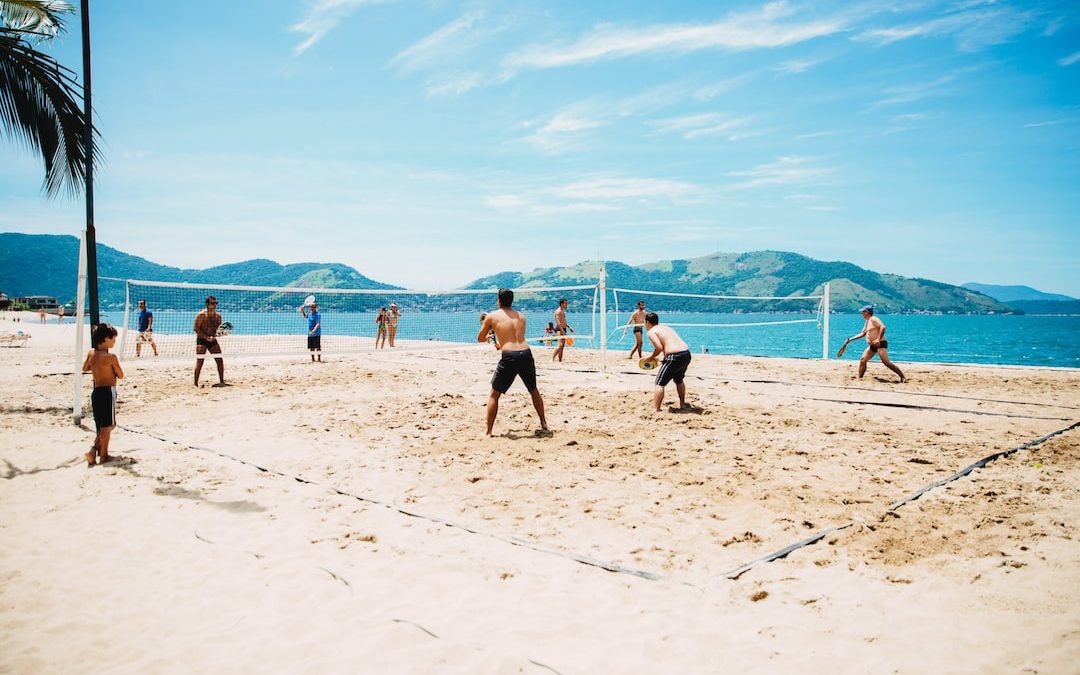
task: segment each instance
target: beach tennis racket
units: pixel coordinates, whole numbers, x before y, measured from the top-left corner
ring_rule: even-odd
[[[226,321],[217,328],[216,335],[219,337],[223,336],[227,336],[233,330],[233,326],[230,322]]]
[[[308,295],[304,301],[303,306],[310,306],[316,303],[316,299],[314,295]]]
[[[845,352],[848,345],[849,344],[845,342],[838,351],[836,355],[837,358],[841,357]]]
[[[659,365],[659,361],[648,357],[639,359],[638,364],[639,368],[646,371],[656,369]]]

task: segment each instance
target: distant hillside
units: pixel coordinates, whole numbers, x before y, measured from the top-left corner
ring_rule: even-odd
[[[1027,314],[1044,315],[1080,315],[1080,300],[1055,301],[1053,300],[1019,300],[1010,302],[1010,306],[1022,311]]]
[[[336,263],[301,263],[282,265],[269,260],[259,259],[202,269],[183,269],[159,265],[99,243],[97,247],[99,277],[175,282],[286,287],[377,289],[392,289],[396,287],[371,280],[348,266]],[[0,290],[12,297],[30,295],[48,295],[57,297],[61,303],[74,302],[77,290],[78,238],[68,235],[32,235],[16,233],[0,233]],[[124,301],[123,283],[100,280],[99,291],[102,308],[121,307]]]
[[[837,311],[854,311],[868,302],[886,313],[918,312],[1009,313],[1014,309],[979,292],[934,281],[876,273],[847,262],[824,262],[789,252],[761,251],[746,253],[722,253],[686,260],[669,260],[637,266],[611,261],[605,262],[608,287],[704,294],[761,296],[818,295],[826,282],[831,282],[831,307]],[[529,273],[504,272],[473,281],[468,288],[575,285],[597,279],[600,262],[584,262],[570,267],[539,268]],[[734,303],[730,306],[750,311],[778,307],[775,303],[764,304]],[[663,303],[670,309],[682,308],[670,298]]]
[[[1000,301],[1016,306],[1014,301],[1073,301],[1078,299],[1065,295],[1043,292],[1025,285],[996,285],[971,282],[961,286],[978,292]]]

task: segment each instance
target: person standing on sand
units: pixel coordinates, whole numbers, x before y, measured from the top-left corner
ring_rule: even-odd
[[[46,312],[43,306],[39,309],[39,317],[41,325],[46,323]]]
[[[401,314],[396,303],[391,303],[389,310],[386,315],[386,319],[389,345],[391,347],[395,347],[395,339],[397,331],[398,321]]]
[[[63,324],[64,308],[61,304],[57,309],[57,318],[58,324]]]
[[[665,355],[656,377],[653,404],[655,411],[659,413],[663,400],[666,386],[671,380],[675,382],[679,400],[679,410],[686,409],[686,388],[684,382],[684,376],[692,357],[688,346],[672,327],[660,325],[658,315],[654,312],[648,312],[644,318],[645,327],[654,350],[648,359],[654,361],[661,352]]]
[[[554,322],[557,335],[565,336],[569,332],[574,332],[567,322],[566,315],[566,310],[568,306],[568,299],[562,298],[559,302],[558,308],[554,311]],[[558,339],[558,343],[553,354],[552,360],[562,362],[563,358],[563,353],[566,346],[566,338]]]
[[[846,340],[840,350],[841,354],[848,344],[865,336],[869,344],[860,359],[858,370],[858,378],[862,378],[866,370],[868,362],[872,359],[874,355],[878,355],[883,365],[898,375],[902,384],[906,381],[902,371],[888,359],[888,343],[885,339],[886,327],[882,320],[874,315],[874,308],[870,305],[866,305],[859,310],[865,322],[863,330],[858,334]]]
[[[193,328],[197,338],[196,355],[203,355],[208,351],[213,354],[218,355],[222,352],[217,337],[217,333],[222,321],[221,315],[217,311],[218,302],[212,294],[205,299],[206,308],[198,313],[195,319]],[[212,386],[217,387],[229,386],[224,382],[224,367],[223,360],[220,356],[214,356],[220,382]],[[203,366],[204,358],[197,358],[194,373],[194,384],[198,387],[200,374]]]
[[[630,352],[628,358],[633,359],[635,351],[640,358],[642,356],[643,338],[643,329],[646,312],[644,300],[639,300],[637,304],[637,308],[628,320],[627,324],[624,328],[623,336],[625,336],[628,329],[632,326],[635,339],[635,346]]]
[[[381,307],[378,312],[375,322],[377,327],[377,331],[375,341],[375,345],[376,349],[385,348],[387,327],[387,312],[386,307]]]
[[[312,362],[321,362],[321,317],[317,310],[317,304],[313,302],[310,305],[310,314],[307,313],[307,305],[300,306],[300,313],[309,321],[309,331],[307,337],[307,346],[311,354],[311,358]],[[318,352],[318,357],[316,360],[316,352]]]
[[[491,382],[491,390],[487,404],[486,435],[490,437],[497,414],[500,396],[509,389],[516,377],[520,377],[530,394],[544,432],[548,431],[542,397],[537,389],[535,364],[531,351],[525,339],[526,317],[512,308],[514,293],[511,289],[501,288],[498,292],[498,310],[487,314],[482,321],[476,342],[488,342],[490,332],[495,332],[496,346],[502,353]]]
[[[139,334],[136,343],[136,357],[141,356],[141,347],[143,343],[147,343],[152,347],[154,355],[158,357],[158,350],[155,342],[153,338],[153,313],[147,309],[146,302],[144,299],[138,302],[139,313],[137,321]]]
[[[84,455],[89,467],[93,467],[99,457],[102,464],[116,458],[109,456],[108,450],[111,433],[115,426],[116,388],[117,380],[125,377],[116,355],[108,351],[116,344],[117,330],[105,322],[96,326],[93,332],[93,341],[96,347],[89,351],[82,365],[82,372],[92,372],[94,388],[90,398],[97,433],[91,450]]]

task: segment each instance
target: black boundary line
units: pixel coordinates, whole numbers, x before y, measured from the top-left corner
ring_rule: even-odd
[[[998,452],[979,460],[948,477],[932,483],[913,493],[906,498],[897,502],[888,508],[890,512],[906,504],[916,500],[929,491],[953,481],[970,473],[976,469],[981,468],[994,461],[1011,455],[1019,451],[1037,446],[1055,437],[1080,427],[1080,420],[1069,426],[1050,433],[1042,437],[1011,449]]]
[[[858,405],[866,405],[907,409],[936,411],[978,415],[998,416],[1014,418],[1040,420],[1063,421],[1069,421],[1073,418],[1032,416],[988,411],[979,411],[928,406],[924,406],[912,404],[884,402],[843,400],[811,397],[797,397],[805,400]]]
[[[339,495],[386,508],[404,515],[424,520],[444,526],[463,530],[471,534],[479,535],[542,553],[566,558],[582,564],[600,568],[610,572],[626,574],[653,581],[663,579],[661,575],[651,572],[622,566],[615,563],[604,561],[581,554],[563,551],[539,545],[517,537],[507,537],[482,531],[457,522],[408,510],[398,506],[368,497],[354,494],[298,476],[289,475],[213,449],[180,443],[148,431],[139,430],[121,425],[116,426],[132,433],[148,436],[163,442],[210,454],[257,469],[258,471],[290,479],[298,483],[319,487]]]
[[[1035,447],[1055,437],[1080,427],[1080,420],[1067,427],[1060,429],[1016,447],[990,455],[941,480],[933,482],[890,506],[885,513],[891,513],[908,503],[916,500],[928,492],[960,478],[998,459],[1009,456],[1019,451]],[[846,524],[829,528],[807,538],[723,574],[726,578],[734,580],[751,569],[761,564],[783,558],[795,550],[815,543],[832,533],[854,526],[857,522],[853,521]]]

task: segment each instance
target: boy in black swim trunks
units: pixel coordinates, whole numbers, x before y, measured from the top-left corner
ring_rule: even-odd
[[[635,311],[633,312],[624,328],[623,336],[625,337],[628,329],[632,326],[635,340],[635,344],[627,358],[632,359],[636,353],[639,358],[642,356],[643,340],[643,328],[646,312],[644,300],[639,300]]]
[[[117,330],[105,322],[95,327],[93,341],[96,347],[89,352],[82,366],[82,372],[92,372],[94,387],[91,397],[92,409],[97,433],[91,450],[84,455],[89,467],[94,466],[98,457],[103,464],[113,459],[107,454],[111,433],[115,426],[116,382],[125,376],[115,355],[108,351],[116,344]]]
[[[661,352],[666,354],[656,376],[653,403],[655,411],[659,412],[663,401],[666,385],[670,382],[675,382],[679,400],[679,409],[687,409],[684,376],[687,368],[691,361],[691,354],[688,346],[671,326],[660,326],[658,315],[654,312],[647,312],[644,318],[644,324],[650,340],[654,346],[654,350],[648,359],[655,360]]]
[[[526,317],[511,308],[514,295],[512,290],[503,288],[498,291],[498,310],[484,317],[477,337],[479,343],[487,342],[490,331],[496,335],[496,346],[502,354],[492,379],[492,386],[487,406],[487,424],[486,435],[491,437],[493,425],[497,415],[499,399],[509,388],[516,377],[520,377],[530,394],[535,408],[538,414],[543,431],[548,431],[542,398],[537,388],[535,365],[531,351],[525,339]]]

